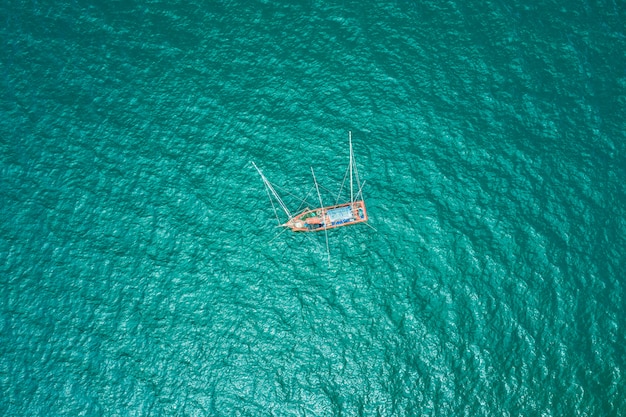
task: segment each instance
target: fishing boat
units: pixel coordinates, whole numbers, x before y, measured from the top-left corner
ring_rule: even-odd
[[[349,163],[335,204],[330,206],[324,206],[319,189],[319,185],[312,167],[311,171],[320,206],[312,209],[308,207],[302,210],[292,214],[277,191],[275,186],[268,180],[256,164],[252,163],[262,179],[273,207],[280,226],[290,229],[295,232],[316,232],[346,226],[368,222],[368,215],[362,195],[362,185],[359,179],[352,146],[352,139],[351,132],[349,132]],[[338,204],[347,177],[349,177],[350,193],[350,200]],[[275,201],[287,217],[287,221],[282,223],[279,219]],[[354,191],[356,181],[357,192]]]

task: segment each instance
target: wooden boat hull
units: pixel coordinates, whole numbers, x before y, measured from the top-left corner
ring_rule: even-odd
[[[314,232],[366,222],[368,217],[364,201],[361,200],[337,205],[305,210],[292,218],[281,226],[288,227],[295,232]]]

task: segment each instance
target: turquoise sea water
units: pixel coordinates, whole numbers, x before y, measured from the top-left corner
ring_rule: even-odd
[[[7,1],[0,3],[0,286],[0,416],[626,416],[626,219],[626,6],[623,1],[233,1]],[[312,165],[329,201],[339,187],[347,162],[347,130],[351,130],[372,228],[362,225],[330,230],[331,267],[327,266],[324,235],[280,234],[262,183],[249,162],[254,160],[272,181],[300,198],[312,187]]]

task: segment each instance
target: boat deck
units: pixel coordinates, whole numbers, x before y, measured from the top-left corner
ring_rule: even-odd
[[[334,206],[325,207],[314,209],[307,209],[283,225],[290,228],[294,231],[301,231],[305,232],[318,231],[359,223],[368,221],[367,212],[363,201],[356,201],[352,203],[346,203]]]

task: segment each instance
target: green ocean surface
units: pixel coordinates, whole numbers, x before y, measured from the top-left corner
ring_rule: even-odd
[[[623,1],[320,1],[3,1],[0,8],[0,416],[626,416],[626,36],[626,6]],[[324,234],[280,233],[262,182],[250,162],[255,161],[282,191],[293,210],[311,189],[313,166],[325,201],[336,197],[348,161],[347,132],[351,131],[371,227],[357,225],[328,231],[331,266],[327,264]]]

